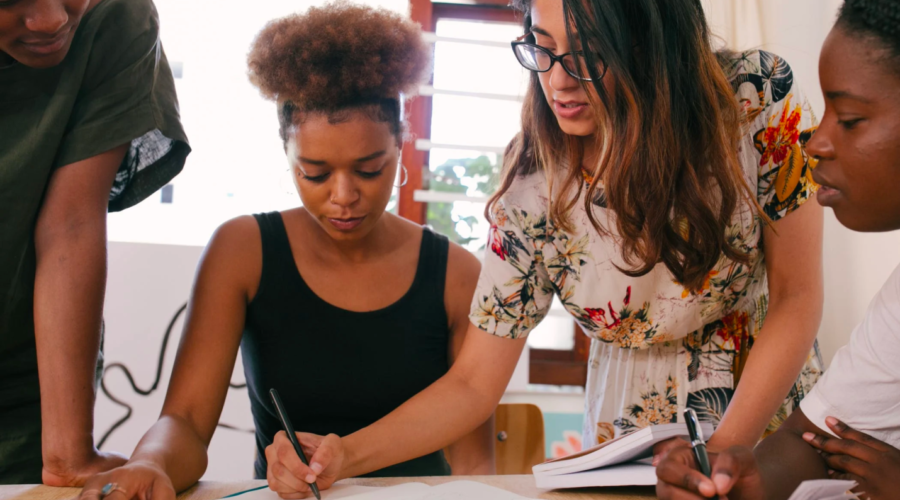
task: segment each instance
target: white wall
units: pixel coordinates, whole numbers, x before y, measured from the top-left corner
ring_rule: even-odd
[[[202,247],[126,243],[110,242],[109,247],[109,271],[104,316],[106,325],[105,356],[107,364],[119,361],[128,367],[138,387],[145,390],[151,386],[154,378],[163,335],[173,315],[188,298]],[[183,316],[175,325],[167,348],[162,378],[158,389],[148,397],[136,395],[120,370],[110,371],[105,378],[108,389],[116,397],[133,406],[134,413],[130,420],[112,434],[103,448],[130,454],[143,434],[156,420],[161,409],[183,326]],[[209,450],[210,460],[205,478],[213,480],[251,479],[255,447],[253,434],[220,428],[215,433]],[[230,389],[220,421],[247,430],[254,429],[246,389]],[[115,405],[105,395],[99,394],[95,415],[95,435],[98,440],[113,423],[125,414],[125,409]],[[232,382],[244,382],[243,369],[238,356]]]

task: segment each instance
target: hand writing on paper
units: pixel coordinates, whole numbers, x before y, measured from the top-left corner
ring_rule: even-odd
[[[283,430],[276,434],[273,443],[265,449],[267,464],[267,479],[270,489],[279,494],[280,498],[289,499],[305,498],[312,495],[309,484],[315,481],[320,490],[328,489],[337,480],[344,458],[343,446],[340,438],[336,435],[321,436],[297,432],[296,436],[304,452],[310,460],[310,467],[303,464]]]
[[[900,450],[852,428],[833,417],[827,417],[826,424],[839,438],[808,433],[803,434],[804,440],[823,452],[823,457],[831,470],[830,476],[835,479],[847,479],[856,481],[859,485],[855,491],[860,492],[860,497],[875,500],[894,498],[900,489]]]
[[[81,494],[78,500],[129,500],[133,499],[150,500],[176,500],[176,494],[170,479],[163,470],[153,464],[136,461],[117,468],[105,473],[98,474],[89,479],[85,484]],[[113,489],[106,495],[102,494],[103,487],[108,484],[114,485]]]
[[[657,468],[658,481],[656,491],[659,499],[698,499],[712,498],[718,495],[733,500],[763,500],[765,496],[762,479],[753,454],[748,448],[736,446],[718,454],[710,453],[709,458],[712,465],[712,479],[705,477],[697,468],[692,449],[686,442],[684,446],[670,447],[667,454],[662,459]]]

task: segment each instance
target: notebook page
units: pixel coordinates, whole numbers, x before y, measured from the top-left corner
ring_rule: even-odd
[[[847,500],[857,498],[851,493],[847,493],[858,484],[854,481],[822,479],[824,480],[815,480],[805,481],[801,483],[788,500]]]

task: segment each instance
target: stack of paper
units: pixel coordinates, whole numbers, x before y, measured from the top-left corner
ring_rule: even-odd
[[[688,435],[685,423],[674,423],[651,426],[607,442],[577,454],[539,464],[533,468],[537,487],[542,488],[570,488],[594,486],[610,486],[655,485],[657,481],[654,467],[650,465],[647,459],[651,458],[654,445],[665,440]],[[712,435],[713,429],[710,423],[704,421],[701,425],[703,434],[707,436]]]
[[[855,481],[837,480],[812,480],[801,483],[788,500],[848,500],[855,499],[858,497],[848,491],[858,486]]]

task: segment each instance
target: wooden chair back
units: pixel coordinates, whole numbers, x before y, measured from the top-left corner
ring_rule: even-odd
[[[543,417],[539,408],[532,404],[502,404],[497,407],[495,414],[495,433],[496,439],[495,457],[496,471],[497,475],[514,474],[532,474],[532,467],[545,461],[545,437]]]

